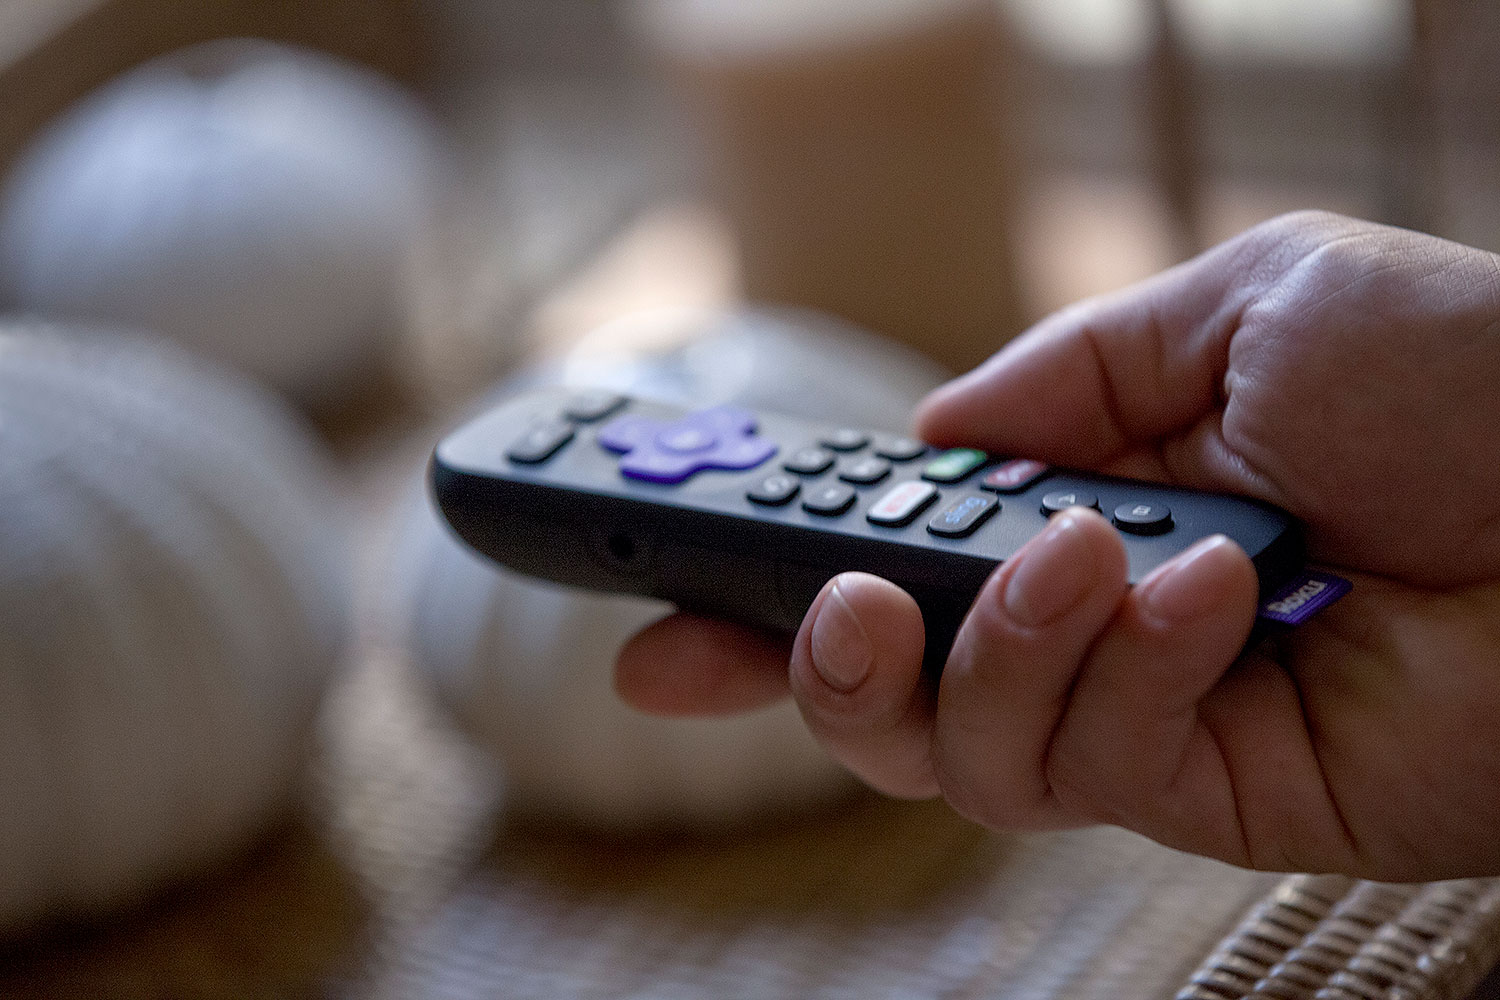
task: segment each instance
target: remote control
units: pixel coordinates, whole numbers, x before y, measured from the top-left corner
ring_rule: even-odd
[[[843,570],[861,570],[887,578],[914,596],[923,612],[930,666],[940,666],[965,613],[988,575],[1044,526],[1050,514],[1075,505],[1098,508],[1123,534],[1131,583],[1205,536],[1222,532],[1243,547],[1255,564],[1264,598],[1304,567],[1300,531],[1290,515],[1258,501],[1087,474],[966,448],[939,450],[900,434],[820,423],[726,405],[693,411],[604,391],[544,387],[512,397],[440,441],[430,464],[433,490],[441,512],[462,540],[481,553],[522,573],[584,588],[657,597],[689,610],[776,630],[795,631],[823,584]]]

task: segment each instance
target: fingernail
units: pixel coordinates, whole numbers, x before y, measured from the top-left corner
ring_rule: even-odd
[[[1224,570],[1226,562],[1234,559],[1234,545],[1226,536],[1219,534],[1203,539],[1166,565],[1158,568],[1138,585],[1140,606],[1147,615],[1163,625],[1173,625],[1198,618],[1220,604],[1226,597],[1231,578]]]
[[[840,692],[850,692],[859,686],[870,673],[873,655],[869,638],[844,596],[839,584],[837,580],[824,600],[812,627],[810,638],[813,667],[824,682]]]
[[[1097,580],[1097,568],[1093,552],[1077,519],[1065,511],[1053,517],[1035,545],[1020,557],[1021,562],[1011,575],[1004,593],[1005,609],[1014,621],[1026,627],[1044,626],[1059,618],[1082,601]]]

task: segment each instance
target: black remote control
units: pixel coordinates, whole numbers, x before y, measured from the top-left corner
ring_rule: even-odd
[[[824,424],[724,405],[695,412],[603,391],[544,387],[511,398],[440,441],[430,471],[438,506],[458,535],[478,552],[528,575],[587,588],[662,598],[693,611],[777,630],[794,631],[825,581],[845,570],[863,570],[894,581],[918,600],[927,630],[929,666],[941,666],[959,624],[989,573],[1043,527],[1049,514],[1074,505],[1094,507],[1110,518],[1125,539],[1131,582],[1207,535],[1223,532],[1254,560],[1264,598],[1304,567],[1301,534],[1289,514],[1256,501],[1076,472],[962,448],[940,451],[898,434]]]

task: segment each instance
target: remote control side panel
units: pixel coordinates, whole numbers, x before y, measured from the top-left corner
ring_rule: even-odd
[[[662,598],[694,611],[779,630],[795,630],[821,586],[840,571],[861,570],[888,578],[910,592],[923,609],[931,660],[940,663],[963,616],[989,573],[1043,527],[1050,513],[1076,504],[1096,507],[1122,531],[1132,583],[1209,533],[1226,533],[1251,555],[1266,595],[1303,567],[1302,545],[1296,525],[1286,513],[1259,502],[1070,471],[964,449],[939,452],[900,435],[720,406],[696,412],[606,393],[549,387],[514,396],[446,437],[435,450],[431,469],[434,494],[445,519],[465,542],[488,557],[529,575],[586,588]]]

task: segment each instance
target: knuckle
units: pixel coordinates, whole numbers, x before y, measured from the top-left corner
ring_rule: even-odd
[[[1242,238],[1250,243],[1270,247],[1278,247],[1290,243],[1309,249],[1348,233],[1360,223],[1350,218],[1321,209],[1304,209],[1275,216],[1252,227],[1244,233]]]
[[[941,743],[934,741],[931,776],[938,791],[951,808],[970,821],[994,830],[1021,830],[1039,826],[1048,804],[1045,786],[1038,775],[1030,780],[983,770],[971,756],[961,757],[943,751]]]
[[[1323,209],[1303,209],[1282,214],[1270,220],[1266,225],[1286,231],[1308,234],[1329,233],[1346,229],[1351,220],[1344,216]]]
[[[967,776],[940,769],[937,775],[937,783],[943,797],[952,809],[971,821],[992,829],[1014,829],[1025,825],[1023,811],[1017,808],[1004,796],[995,789],[979,785]]]
[[[1078,753],[1054,752],[1048,759],[1044,767],[1046,783],[1052,794],[1065,809],[1075,814],[1087,817],[1096,822],[1124,825],[1124,802],[1121,794],[1125,784],[1109,774],[1095,761]]]

